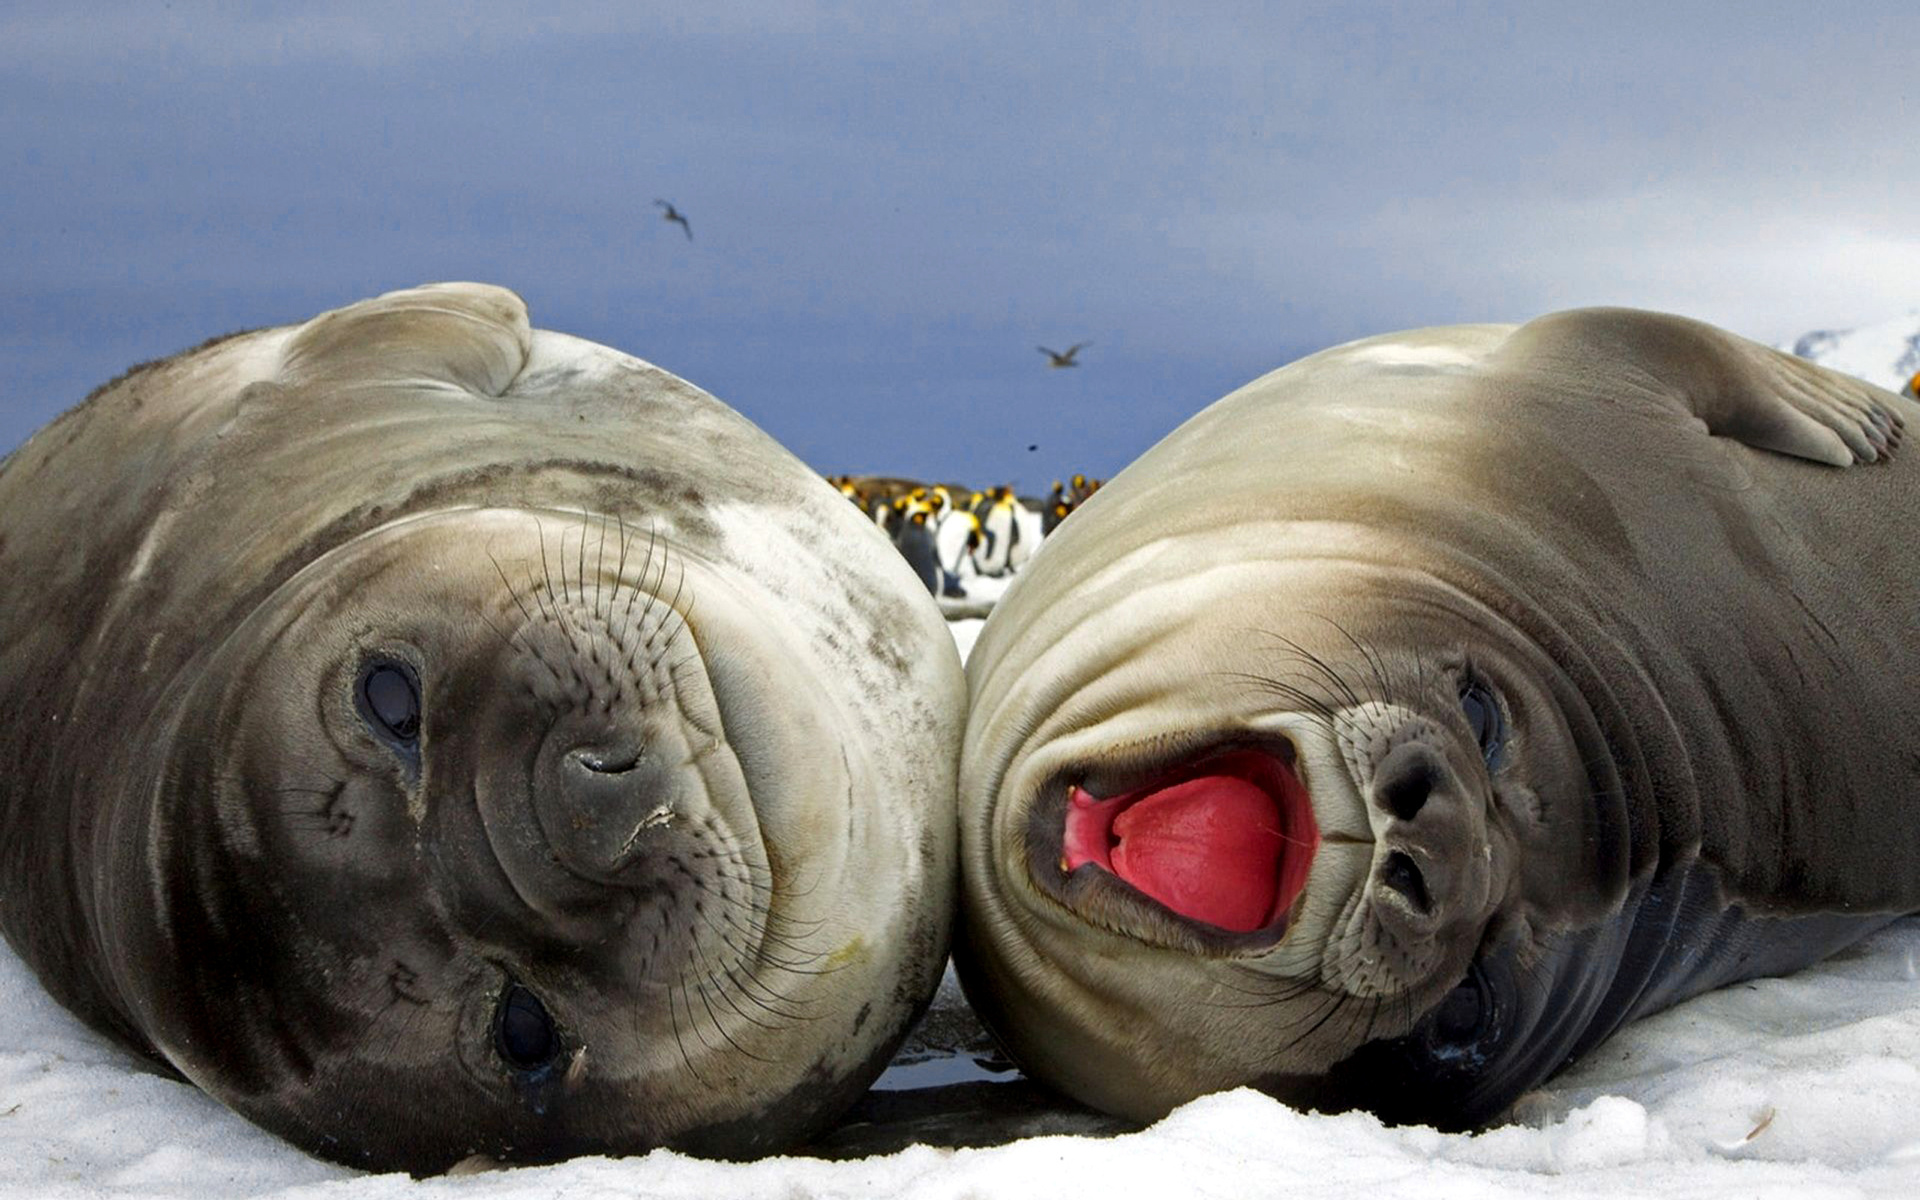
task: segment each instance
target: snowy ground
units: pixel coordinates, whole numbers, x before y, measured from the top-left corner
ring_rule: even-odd
[[[953,1151],[918,1145],[893,1154],[837,1162],[791,1157],[746,1164],[711,1163],[662,1152],[630,1160],[584,1159],[553,1166],[417,1181],[399,1175],[365,1176],[315,1160],[249,1125],[191,1087],[151,1075],[54,1005],[9,950],[0,953],[0,1198],[78,1197],[499,1198],[504,1200],[624,1198],[979,1197],[1337,1197],[1428,1196],[1557,1198],[1578,1196],[1783,1197],[1911,1196],[1920,1191],[1920,919],[1901,923],[1845,955],[1788,979],[1757,981],[1711,994],[1631,1027],[1522,1104],[1519,1123],[1474,1136],[1441,1135],[1422,1128],[1385,1128],[1367,1115],[1308,1116],[1247,1090],[1201,1099],[1144,1132],[1108,1137],[1029,1137],[987,1149]],[[926,1029],[880,1086],[919,1087],[962,1079],[1001,1079],[950,979]],[[964,653],[981,623],[953,623]]]
[[[1845,330],[1813,331],[1782,347],[1827,367],[1845,372],[1898,393],[1920,368],[1920,308],[1904,315],[1871,325]]]
[[[1369,1116],[1306,1116],[1245,1090],[1194,1102],[1145,1132],[1108,1138],[1039,1136],[988,1149],[951,1151],[921,1147],[844,1163],[787,1157],[750,1164],[709,1163],[662,1152],[631,1160],[593,1159],[475,1176],[415,1181],[403,1176],[364,1176],[314,1160],[236,1117],[195,1089],[145,1073],[54,1005],[10,953],[0,952],[0,1010],[10,1015],[0,1051],[0,1197],[31,1197],[441,1197],[508,1198],[671,1197],[788,1200],[798,1197],[1256,1196],[1306,1192],[1318,1198],[1395,1195],[1550,1198],[1638,1194],[1713,1197],[1912,1196],[1920,1180],[1920,920],[1902,924],[1838,959],[1788,979],[1761,981],[1715,993],[1631,1027],[1525,1105],[1526,1123],[1471,1137],[1383,1127]],[[951,993],[937,1012],[966,1020]]]

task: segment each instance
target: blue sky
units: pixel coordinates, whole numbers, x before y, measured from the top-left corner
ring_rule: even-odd
[[[1920,27],[1911,4],[1221,4],[1135,5],[699,4],[365,5],[9,3],[0,14],[0,448],[5,450],[126,366],[234,329],[283,323],[380,291],[433,279],[488,279],[525,295],[537,324],[604,341],[679,373],[740,409],[817,468],[1044,487],[1074,470],[1107,476],[1205,403],[1306,351],[1408,325],[1523,319],[1572,304],[1615,303],[1683,311],[1770,341],[1920,308]],[[1091,341],[1078,370],[1049,370],[1035,346]],[[656,196],[688,214],[695,240],[660,219]]]

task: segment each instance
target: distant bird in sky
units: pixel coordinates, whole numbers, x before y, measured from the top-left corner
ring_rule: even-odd
[[[1042,346],[1037,348],[1049,358],[1049,366],[1053,368],[1073,367],[1081,365],[1074,359],[1078,351],[1092,344],[1091,342],[1083,342],[1075,344],[1064,352],[1057,352]]]
[[[657,199],[653,202],[663,209],[663,219],[670,222],[678,223],[684,230],[688,240],[692,240],[691,227],[686,218],[668,201]]]

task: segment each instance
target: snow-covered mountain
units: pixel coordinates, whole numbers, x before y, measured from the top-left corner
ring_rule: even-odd
[[[1836,369],[1899,393],[1920,369],[1920,308],[1896,318],[1851,330],[1815,330],[1779,347],[1827,367]]]

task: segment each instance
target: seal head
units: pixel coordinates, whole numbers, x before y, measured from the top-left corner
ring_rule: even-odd
[[[968,661],[971,707],[962,767],[963,932],[956,954],[970,999],[1023,1068],[1087,1104],[1143,1121],[1201,1093],[1251,1083],[1293,1102],[1463,1129],[1485,1122],[1626,1020],[1717,984],[1808,963],[1920,904],[1920,843],[1901,814],[1903,758],[1920,740],[1901,713],[1911,654],[1899,630],[1920,562],[1882,514],[1910,504],[1897,447],[1913,409],[1896,397],[1679,317],[1593,309],[1511,326],[1415,331],[1334,348],[1258,380],[1191,419],[1086,501],[996,607]],[[1845,561],[1903,563],[1889,575],[1835,569],[1833,547]]]
[[[62,1002],[261,1124],[322,1155],[369,1169],[441,1170],[474,1154],[510,1161],[673,1147],[729,1157],[774,1152],[818,1132],[867,1086],[935,989],[947,947],[959,667],[940,618],[885,538],[804,466],[719,402],[634,358],[529,326],[516,296],[492,287],[444,285],[384,296],[295,327],[246,335],[129,375],[35,438],[0,473],[9,577],[35,580],[6,598],[5,921],[8,936]]]

